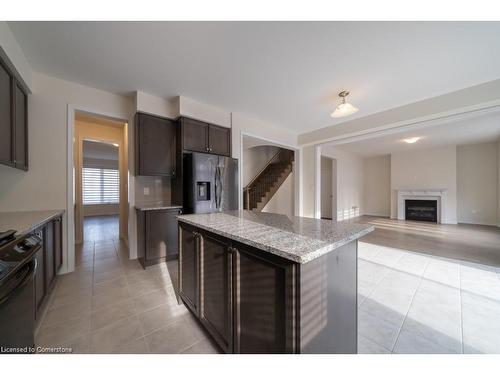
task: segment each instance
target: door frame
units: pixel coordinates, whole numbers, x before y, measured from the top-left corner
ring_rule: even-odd
[[[66,204],[67,208],[66,215],[66,227],[63,231],[66,235],[66,248],[66,252],[63,252],[63,261],[60,273],[67,273],[75,271],[75,232],[74,228],[75,218],[75,200],[74,169],[74,147],[75,125],[75,116],[77,112],[84,113],[98,117],[106,118],[127,124],[131,124],[128,114],[124,113],[117,114],[104,112],[85,107],[69,104],[67,106],[67,149],[66,162],[67,166],[66,171]],[[136,231],[132,229],[136,220],[131,220],[130,207],[134,207],[135,202],[134,193],[134,185],[133,174],[128,173],[128,202],[129,206],[128,233],[129,257],[133,258],[137,251],[136,246]],[[128,168],[130,172],[130,162],[133,158],[130,145],[133,140],[131,137],[131,126],[127,127],[127,150],[129,163]]]

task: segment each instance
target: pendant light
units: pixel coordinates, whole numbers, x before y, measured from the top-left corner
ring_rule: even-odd
[[[349,95],[349,91],[343,91],[338,94],[338,95],[341,99],[341,104],[338,105],[335,110],[331,115],[331,117],[336,118],[338,118],[348,116],[353,114],[357,112],[358,108],[355,107],[346,101],[346,97]]]

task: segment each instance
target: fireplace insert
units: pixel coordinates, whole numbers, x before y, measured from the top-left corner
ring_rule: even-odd
[[[405,220],[412,220],[432,222],[437,222],[437,200],[405,200]]]

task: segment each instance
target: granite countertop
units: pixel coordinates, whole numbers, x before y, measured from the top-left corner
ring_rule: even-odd
[[[220,235],[299,263],[306,263],[323,255],[345,244],[364,236],[374,230],[373,225],[341,222],[267,213],[246,211],[228,211],[223,213],[179,215],[178,220]]]
[[[17,231],[16,235],[22,235],[26,234],[57,217],[63,214],[65,211],[61,209],[57,210],[30,211],[10,212],[0,212],[0,232],[12,229]]]
[[[157,203],[146,203],[144,204],[139,204],[135,205],[136,210],[141,211],[159,210],[174,209],[182,209],[182,206],[165,204]]]

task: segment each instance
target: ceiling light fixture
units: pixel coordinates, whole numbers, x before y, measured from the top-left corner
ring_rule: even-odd
[[[117,143],[112,143],[113,146],[118,147],[119,147],[119,144]]]
[[[409,138],[403,139],[403,141],[409,144],[411,144],[415,143],[420,140],[421,137],[413,137]]]
[[[338,95],[341,99],[341,104],[338,105],[335,110],[331,115],[331,117],[336,118],[338,118],[348,116],[357,112],[358,108],[355,107],[349,103],[346,102],[346,98],[349,94],[349,92],[347,91],[343,91],[338,94]]]

